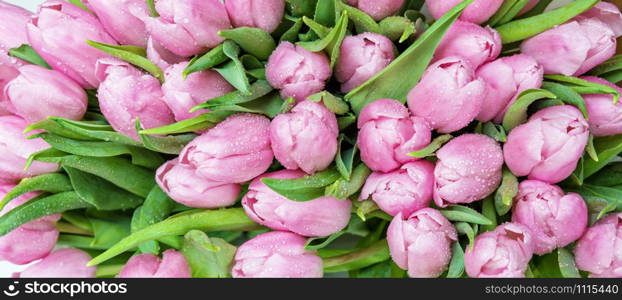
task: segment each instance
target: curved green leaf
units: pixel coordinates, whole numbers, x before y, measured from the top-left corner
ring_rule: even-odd
[[[329,168],[329,169],[319,172],[313,175],[306,175],[302,178],[290,179],[262,178],[261,181],[277,193],[291,200],[302,202],[312,200],[321,197],[325,195],[325,187],[337,181],[341,176],[339,172],[334,168]]]
[[[22,45],[16,48],[9,49],[8,55],[18,58],[29,63],[43,67],[48,69],[52,69],[49,65],[31,46],[26,44],[22,44]]]
[[[52,173],[48,174],[43,174],[35,177],[23,179],[21,182],[6,194],[0,203],[0,210],[10,201],[26,193],[36,191],[55,193],[67,192],[73,190],[73,187],[69,179],[66,175],[57,173]]]
[[[568,85],[578,93],[583,94],[611,94],[614,96],[613,101],[614,105],[619,100],[620,96],[620,92],[614,88],[607,85],[591,82],[577,77],[558,75],[545,75],[545,79],[548,79],[564,83]]]
[[[193,278],[224,278],[231,277],[230,273],[232,264],[236,251],[236,247],[219,238],[209,238],[204,232],[197,230],[190,230],[184,237],[184,242],[181,250],[191,268]]]
[[[390,259],[390,255],[387,241],[383,239],[367,247],[355,250],[341,255],[329,257],[324,259],[324,273],[330,273],[349,271],[359,269]]]
[[[420,158],[424,158],[429,156],[433,156],[437,150],[441,148],[444,144],[453,138],[453,136],[449,134],[445,134],[438,137],[433,140],[429,145],[422,149],[414,152],[409,153],[408,156],[410,156]]]
[[[453,252],[452,258],[450,262],[447,274],[447,278],[460,278],[464,272],[464,251],[458,242],[454,242],[452,246],[452,254]]]
[[[145,147],[150,150],[162,153],[169,154],[179,154],[187,144],[193,140],[197,135],[195,134],[183,134],[179,135],[159,136],[154,136],[141,133],[143,130],[140,123],[140,121],[137,117],[136,122],[136,131],[139,132],[139,137]]]
[[[485,216],[474,210],[468,207],[459,205],[453,205],[439,211],[449,220],[456,222],[465,222],[474,224],[485,225],[491,225],[494,223],[489,219],[485,217]]]
[[[232,40],[237,44],[245,51],[255,56],[261,60],[267,60],[276,47],[276,43],[270,34],[264,30],[258,28],[248,27],[240,27],[221,31],[218,34],[224,38]]]
[[[100,177],[66,166],[64,168],[68,175],[71,181],[75,191],[81,199],[90,204],[99,210],[124,210],[134,208],[142,203],[144,199],[120,188],[114,185],[108,181]]]
[[[597,172],[608,164],[618,156],[622,151],[622,135],[613,135],[615,136],[600,137],[594,138],[594,148],[598,158],[597,162],[588,156],[584,158],[583,171],[584,179],[588,178]]]
[[[196,56],[192,59],[190,61],[182,73],[184,78],[193,73],[209,69],[224,62],[228,59],[223,50],[223,44],[220,44],[206,53],[200,56]]]
[[[504,168],[502,181],[500,186],[497,190],[494,197],[494,204],[496,211],[499,216],[503,216],[509,212],[511,208],[513,203],[513,199],[518,192],[518,179],[506,168]]]
[[[338,11],[346,11],[349,18],[354,24],[358,33],[370,32],[375,33],[382,34],[386,34],[382,29],[380,25],[370,16],[366,13],[358,9],[348,5],[344,3],[340,0],[336,1],[336,8],[338,8]]]
[[[347,32],[348,22],[348,16],[347,12],[343,12],[341,16],[333,29],[324,37],[320,39],[312,41],[303,42],[299,42],[298,45],[312,52],[316,52],[325,51],[329,54],[331,63],[331,69],[335,65],[339,56],[340,47],[343,40]]]
[[[508,109],[504,116],[503,121],[503,126],[506,131],[510,131],[517,126],[527,121],[527,114],[529,105],[540,99],[546,98],[551,99],[555,99],[556,95],[548,91],[540,89],[532,89],[524,91],[520,94],[516,100]]]
[[[146,50],[142,48],[134,46],[123,46],[111,45],[94,41],[86,40],[87,44],[97,49],[127,62],[138,67],[143,69],[162,82],[164,79],[163,72],[157,65],[146,58]]]
[[[351,178],[348,180],[344,179],[340,179],[336,181],[332,184],[326,187],[325,192],[325,196],[332,196],[338,199],[344,200],[353,195],[357,193],[362,187],[365,183],[366,180],[372,172],[365,164],[361,163],[352,171]]]

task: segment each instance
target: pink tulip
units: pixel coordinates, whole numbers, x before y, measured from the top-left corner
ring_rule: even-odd
[[[520,183],[518,193],[514,199],[515,203],[513,209],[512,222],[522,224],[532,231],[534,242],[534,253],[540,255],[552,252],[555,248],[564,247],[580,238],[587,226],[588,216],[587,207],[582,197],[575,193],[564,194],[563,190],[557,186],[535,180],[527,180]]]
[[[435,178],[434,201],[439,207],[444,207],[450,204],[469,203],[483,199],[493,193],[501,182],[503,161],[503,153],[501,147],[493,139],[481,134],[463,134],[444,145],[436,154],[438,160],[434,172]]]
[[[538,4],[540,0],[529,0],[527,4],[519,11],[518,16],[525,14],[525,13],[530,11],[532,9]]]
[[[608,136],[622,134],[622,101],[618,101],[615,105],[613,102],[613,95],[607,94],[586,94],[581,96],[583,96],[586,106],[589,118],[588,123],[590,126],[590,132],[595,136]],[[583,79],[592,82],[609,86],[622,93],[622,89],[619,87],[607,81],[597,77],[586,76],[581,78]]]
[[[197,175],[195,170],[189,166],[180,164],[177,158],[166,163],[159,168],[156,173],[156,181],[161,188],[174,200],[189,207],[204,208],[215,208],[233,205],[236,201],[240,193],[240,185],[218,182],[203,178]]]
[[[523,42],[521,46],[521,52],[531,56],[543,66],[545,74],[557,74],[578,76],[586,72],[610,58],[616,53],[616,35],[609,26],[595,18],[581,18],[562,25],[555,27],[537,35]]]
[[[424,160],[404,164],[399,170],[388,173],[375,172],[368,177],[361,191],[360,200],[364,200],[370,198],[385,212],[392,216],[394,216],[400,213],[406,217],[417,211],[428,206],[432,198],[432,194],[434,186],[434,164]]]
[[[191,270],[184,256],[180,252],[170,249],[162,254],[162,259],[151,253],[147,253],[134,256],[127,262],[118,275],[117,278],[191,278]]]
[[[56,116],[76,120],[81,120],[87,109],[87,96],[84,90],[76,83],[62,73],[54,70],[50,70],[36,65],[25,65],[18,69],[20,74],[6,85],[4,92],[6,98],[10,101],[15,113],[21,116],[31,123],[37,122],[46,119],[50,116]]]
[[[114,129],[119,132],[135,140],[140,140],[136,131],[136,118],[140,119],[141,125],[146,129],[158,127],[174,123],[174,116],[164,101],[160,83],[155,77],[144,73],[126,62],[115,59],[104,59],[97,62],[97,76],[102,81],[97,93],[101,111]]]
[[[466,7],[459,18],[464,21],[480,24],[486,21],[496,13],[503,3],[503,0],[476,0]],[[462,2],[461,0],[426,0],[426,5],[434,19],[438,19],[441,17],[451,9]]]
[[[98,59],[108,57],[107,54],[88,45],[86,41],[91,40],[108,44],[116,44],[115,40],[105,31],[102,25],[95,16],[76,6],[67,2],[58,0],[48,0],[40,6],[37,14],[27,26],[30,44],[52,68],[65,74],[86,89],[91,89],[100,86],[95,74],[95,66]]]
[[[401,268],[407,270],[410,277],[438,277],[446,270],[452,256],[451,249],[452,243],[457,241],[457,232],[451,223],[437,210],[430,208],[424,208],[412,214],[404,220],[399,212],[393,219],[387,231],[387,240],[393,261]]]
[[[22,278],[95,278],[96,268],[95,266],[87,267],[86,265],[91,259],[90,255],[83,251],[70,248],[64,248],[53,252],[38,262],[30,266],[20,273],[15,273],[13,277]]]
[[[339,200],[331,196],[327,196],[303,202],[293,201],[286,198],[275,192],[262,182],[261,178],[293,179],[302,177],[304,173],[300,171],[284,170],[265,174],[253,180],[249,187],[249,191],[242,200],[242,204],[248,216],[256,222],[275,230],[290,231],[300,235],[312,237],[322,237],[330,235],[346,227],[350,219],[351,202],[347,200]]]
[[[459,57],[463,58],[469,62],[471,66],[475,69],[485,63],[496,59],[499,55],[502,47],[500,35],[493,29],[488,26],[482,27],[476,24],[458,20],[450,28],[443,38],[434,55],[434,60],[439,60],[450,57]]]
[[[57,164],[34,161],[26,171],[25,168],[28,157],[33,153],[44,150],[50,147],[46,142],[39,138],[35,139],[27,139],[23,132],[28,124],[24,119],[16,116],[2,116],[0,119],[0,157],[3,157],[0,161],[0,181],[9,182],[16,182],[21,179],[47,173],[55,172],[58,168]]]
[[[228,183],[240,183],[248,181],[264,173],[271,165],[273,158],[273,153],[270,147],[269,128],[270,123],[269,119],[263,116],[254,114],[237,114],[229,117],[210,130],[196,138],[184,148],[180,154],[180,163],[186,165],[195,170],[197,175],[213,181]]]
[[[30,21],[31,13],[23,8],[1,1],[0,2],[0,14],[3,18],[0,18],[0,65],[15,67],[20,67],[23,63],[23,61],[13,57],[8,56],[8,51],[13,48],[17,48],[23,44],[28,44],[28,39],[26,29],[26,24]],[[1,81],[0,83],[0,88],[2,88]],[[2,70],[0,74],[4,73]]]
[[[130,7],[137,6],[144,9],[146,6],[145,1],[139,0],[83,0],[84,4],[96,15],[108,33],[119,43],[125,45],[132,45],[146,48],[148,35],[144,23],[130,12]]]
[[[278,27],[282,20],[285,8],[285,0],[225,0],[225,4],[228,15],[231,22],[234,27],[254,27],[262,29],[270,33],[274,31]]]
[[[408,156],[408,154],[426,147],[431,142],[431,130],[426,121],[421,118],[409,116],[407,108],[396,100],[386,99],[380,99],[365,106],[359,115],[358,122],[359,133],[358,138],[358,144],[363,162],[372,170],[378,172],[391,172],[404,164],[418,159],[414,157]]]
[[[225,39],[218,35],[218,31],[232,28],[223,1],[219,0],[157,0],[154,5],[159,17],[151,17],[145,7],[130,7],[131,13],[144,22],[148,32],[154,40],[170,51],[179,56],[186,57],[201,53],[222,43]]]
[[[574,251],[576,263],[579,269],[590,272],[590,277],[611,277],[622,278],[622,213],[615,213],[604,218],[588,229],[578,242]]]
[[[588,141],[589,134],[588,125],[579,110],[572,106],[565,105],[546,108],[532,115],[528,122],[513,129],[508,136],[504,149],[505,162],[515,176],[529,176],[529,179],[535,179],[550,183],[557,183],[568,177],[575,169]]]
[[[147,46],[146,50],[147,58],[159,67],[160,69],[165,70],[169,68],[173,64],[184,62],[186,59],[183,57],[174,54],[155,41],[150,37],[149,37],[147,41]]]
[[[5,93],[3,92],[7,84],[13,79],[19,75],[19,71],[14,67],[10,65],[4,65],[0,62],[0,116],[9,115],[13,113],[15,109],[10,102],[6,97]]]
[[[469,277],[477,278],[520,278],[525,277],[525,272],[532,257],[533,253],[533,240],[532,235],[528,228],[516,223],[506,223],[498,226],[494,231],[489,231],[481,234],[476,237],[474,245],[472,249],[467,249],[464,259],[465,269]]]
[[[339,132],[336,116],[321,104],[310,100],[305,100],[294,107],[290,113],[277,115],[270,125],[270,138],[275,157],[285,168],[292,170],[300,169],[309,174],[325,169],[331,164],[337,151],[337,139]]]
[[[261,234],[241,245],[237,250],[232,271],[233,278],[321,278],[323,275],[323,266],[322,259],[313,252],[305,250],[306,239],[293,233],[280,231]]]
[[[183,73],[189,62],[183,62],[170,66],[165,72],[165,81],[162,86],[162,90],[164,94],[164,100],[173,112],[177,121],[186,120],[206,112],[202,110],[190,114],[190,109],[209,100],[231,92],[235,90],[217,71],[207,70],[193,73],[184,78]]]
[[[5,260],[15,264],[27,264],[31,262],[42,258],[48,255],[55,246],[59,233],[54,224],[61,218],[60,214],[55,214],[50,216],[40,218],[22,225],[16,229],[0,237],[0,260]],[[35,197],[38,194],[31,192],[14,199],[10,202],[0,211],[0,215],[3,215],[14,208],[23,204]],[[16,186],[15,185],[0,182],[0,199]]]
[[[366,32],[355,36],[348,36],[344,39],[340,49],[340,56],[336,66],[336,77],[338,81],[342,83],[341,90],[345,93],[350,91],[368,80],[387,66],[395,59],[395,52],[393,43],[384,35]]]
[[[348,4],[357,8],[370,15],[374,20],[379,21],[387,17],[395,14],[399,11],[403,4],[405,0],[347,0]]]
[[[329,61],[326,55],[322,52],[311,52],[299,46],[296,46],[288,42],[282,42],[272,53],[266,66],[266,75],[267,79],[272,86],[281,90],[281,97],[286,98],[292,97],[298,101],[302,101],[307,97],[324,89],[326,82],[331,76],[331,70]]]
[[[599,2],[589,10],[583,13],[577,17],[577,19],[588,18],[594,18],[606,24],[614,33],[619,38],[622,34],[622,15],[619,8],[615,4],[608,2],[602,1]]]
[[[487,122],[493,120],[497,123],[501,123],[506,111],[515,101],[520,94],[529,89],[535,89],[540,88],[543,80],[543,68],[532,57],[522,54],[500,58],[482,66],[477,70],[476,75],[484,80],[487,85],[487,94],[485,98],[480,112],[476,120],[483,122]]]
[[[452,57],[440,60],[428,67],[421,80],[408,94],[408,106],[413,115],[424,118],[437,132],[447,133],[459,130],[467,126],[479,113],[487,91],[486,84],[482,79],[475,76],[474,71],[468,62],[460,58]]]

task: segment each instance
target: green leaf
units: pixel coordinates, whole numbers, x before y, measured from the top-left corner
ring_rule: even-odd
[[[71,183],[66,175],[55,173],[48,174],[44,174],[34,177],[24,179],[6,194],[0,203],[0,211],[9,202],[14,199],[29,192],[37,191],[53,193],[58,193],[67,192],[73,190]]]
[[[249,113],[262,114],[270,118],[274,118],[277,115],[283,112],[284,108],[289,108],[290,104],[295,102],[294,101],[284,100],[281,98],[278,92],[274,91],[274,92],[255,100],[238,105],[227,105],[215,106],[210,109],[217,111],[222,111],[228,113]]]
[[[512,20],[525,6],[530,0],[505,0],[502,5],[497,11],[490,19],[487,23],[489,26],[493,27],[497,25],[504,24]]]
[[[314,20],[319,23],[325,26],[331,27],[335,25],[336,16],[336,12],[335,8],[336,2],[341,2],[341,0],[317,0],[317,3],[314,16]]]
[[[145,147],[150,150],[162,153],[171,154],[179,154],[187,144],[191,142],[197,135],[195,134],[191,134],[171,135],[162,137],[149,135],[141,133],[143,130],[140,123],[140,121],[137,117],[136,122],[136,131],[139,132],[139,137]]]
[[[269,33],[259,28],[247,27],[239,27],[227,30],[219,31],[219,35],[225,38],[233,41],[241,47],[245,51],[255,56],[261,60],[267,60],[276,47],[275,41]]]
[[[347,271],[359,269],[384,261],[390,258],[389,247],[388,249],[387,241],[383,239],[367,247],[359,249],[340,255],[331,257],[324,259],[324,273],[331,273]]]
[[[590,156],[584,158],[583,171],[583,175],[585,179],[593,175],[612,161],[622,152],[622,135],[613,135],[615,136],[598,137],[594,139],[594,148],[598,158],[598,162],[588,157]]]
[[[233,42],[228,40],[223,43],[223,53],[231,60],[224,64],[219,67],[213,69],[216,71],[226,80],[239,91],[244,94],[248,95],[251,93],[250,89],[250,85],[246,72],[242,63],[238,58],[240,53],[240,47]]]
[[[463,222],[458,222],[454,224],[456,229],[458,233],[462,235],[466,235],[469,241],[468,249],[471,251],[473,250],[474,243],[477,232],[469,223]]]
[[[369,235],[370,231],[362,220],[358,218],[351,218],[349,223],[346,228],[335,233],[327,237],[311,238],[308,239],[305,245],[305,249],[309,251],[316,251],[324,248],[331,244],[335,240],[345,234],[348,234],[356,236],[364,237]],[[321,243],[316,243],[317,241],[321,241]]]
[[[498,223],[497,222],[497,214],[495,209],[495,205],[494,198],[492,195],[487,197],[482,201],[482,214],[489,220],[491,220],[492,224],[488,225],[482,226],[482,231],[491,231],[495,229]]]
[[[321,91],[323,92],[316,93],[306,98],[309,100],[324,104],[326,108],[337,115],[341,115],[345,114],[349,112],[349,105],[341,98],[334,95],[327,91]]]
[[[520,16],[520,18],[526,18],[542,14],[553,0],[539,0],[535,7]]]
[[[576,77],[560,75],[545,75],[545,79],[557,81],[568,85],[572,88],[577,92],[581,94],[611,94],[614,96],[613,103],[616,104],[620,97],[620,92],[614,88],[607,85],[592,82]]]
[[[344,144],[345,139],[345,135],[341,134],[338,140],[338,148],[337,153],[335,159],[335,164],[337,169],[340,173],[343,178],[347,180],[350,180],[353,168],[354,160],[356,156],[358,147],[355,144],[352,148],[344,149],[346,141]]]
[[[220,44],[206,53],[200,56],[195,56],[188,64],[182,74],[184,78],[193,73],[209,69],[224,62],[228,59],[223,50],[223,44]]]
[[[555,95],[556,95],[556,98],[562,100],[564,103],[572,105],[578,108],[582,113],[584,118],[587,120],[589,119],[584,99],[582,98],[580,94],[570,87],[560,84],[549,82],[543,82],[542,88],[549,91]]]
[[[341,177],[338,171],[334,168],[330,168],[312,175],[306,175],[302,178],[290,179],[262,178],[261,181],[277,193],[291,200],[300,202],[312,200],[324,196],[325,192],[325,187],[333,183]]]
[[[502,181],[500,186],[497,190],[494,197],[494,206],[496,211],[499,216],[503,216],[507,214],[510,210],[512,206],[514,198],[518,192],[518,187],[519,183],[517,178],[506,168],[504,168]]]
[[[312,17],[314,14],[317,2],[317,0],[286,0],[288,4],[289,4],[291,8],[293,13],[298,16],[303,16]]]
[[[507,140],[507,136],[504,128],[500,125],[495,124],[491,122],[487,122],[482,125],[482,133],[492,138],[496,141],[499,142],[506,142]]]
[[[147,59],[145,49],[134,46],[123,46],[111,45],[89,40],[85,42],[95,48],[104,52],[127,62],[144,70],[162,82],[164,81],[163,71],[154,63]]]
[[[331,29],[330,27],[327,27],[319,23],[318,23],[312,19],[306,17],[302,17],[302,19],[303,23],[309,27],[315,34],[321,38],[325,37],[330,33]]]
[[[521,93],[516,100],[508,109],[503,119],[503,126],[507,132],[511,131],[515,127],[527,121],[527,113],[529,105],[540,99],[547,98],[552,99],[556,98],[555,94],[545,90],[539,89],[530,89]]]
[[[580,194],[586,202],[591,213],[600,213],[604,210],[612,210],[622,211],[622,187],[606,187],[596,186],[589,184],[585,184],[577,188],[569,188],[568,191]]]
[[[303,20],[299,18],[298,18],[290,28],[280,37],[279,42],[282,42],[287,41],[293,43],[295,42],[301,29],[303,24]]]
[[[323,38],[318,40],[306,42],[299,42],[298,45],[312,52],[318,52],[326,50],[330,57],[331,65],[332,69],[336,63],[339,56],[340,47],[343,40],[347,32],[348,22],[348,17],[347,12],[343,12],[341,16],[333,29]]]
[[[393,41],[398,41],[401,43],[406,40],[416,32],[416,26],[414,22],[409,19],[405,17],[397,16],[391,16],[384,19],[379,23],[382,33],[386,36]]]
[[[52,69],[49,65],[31,46],[23,43],[20,47],[10,49],[8,52],[8,55],[18,58],[29,63],[43,67],[48,69]]]
[[[214,98],[202,104],[197,105],[190,110],[190,112],[194,112],[202,109],[206,109],[213,110],[220,106],[224,106],[248,103],[249,102],[259,99],[267,95],[274,90],[267,81],[263,80],[259,80],[252,84],[250,88],[250,94],[245,94],[239,91],[235,91],[224,95],[219,97]]]
[[[150,16],[153,17],[159,17],[159,13],[157,11],[155,7],[155,1],[157,0],[146,0],[147,7],[149,11]]]
[[[597,76],[601,76],[608,73],[612,72],[621,71],[622,69],[622,55],[616,55],[592,69],[587,73],[590,75]]]
[[[344,98],[350,102],[354,111],[358,114],[367,104],[382,98],[395,99],[403,103],[406,101],[406,96],[418,82],[431,60],[438,45],[442,39],[445,33],[468,4],[472,3],[472,0],[468,0],[457,5],[437,21],[428,29],[407,49],[388,66],[379,72],[370,79],[347,94]]]
[[[143,129],[139,131],[139,135],[168,135],[200,131],[210,129],[230,115],[234,112],[216,111],[210,111],[192,118],[184,120],[171,124],[160,127],[148,129]]]
[[[452,246],[452,252],[453,254],[450,262],[448,271],[447,278],[460,278],[464,272],[464,251],[458,242],[454,242]]]
[[[81,140],[97,140],[121,143],[136,146],[141,146],[140,143],[124,135],[114,131],[114,129],[109,125],[104,125],[83,121],[77,121],[56,117],[49,117],[47,120],[34,124],[26,128],[25,132],[38,129],[42,129],[55,134],[69,138]],[[57,128],[63,128],[59,131]]]
[[[190,230],[184,237],[184,243],[181,251],[191,268],[193,278],[222,278],[231,277],[230,271],[236,250],[236,247],[219,238],[209,238],[204,232],[197,230]]]
[[[116,215],[107,219],[91,218],[89,219],[93,228],[94,236],[93,240],[91,242],[92,247],[102,248],[106,249],[112,246],[130,234],[130,219],[124,216]]]
[[[622,185],[622,162],[612,162],[603,168],[586,180],[586,182],[593,185],[602,186],[612,187],[613,186]]]
[[[422,149],[414,152],[409,153],[408,156],[410,156],[418,158],[424,158],[426,157],[435,155],[435,152],[439,149],[447,142],[453,138],[453,136],[449,134],[447,134],[439,136],[432,141],[429,145]]]
[[[336,7],[341,11],[346,11],[350,20],[353,22],[358,33],[370,32],[375,33],[381,34],[385,33],[379,24],[370,16],[366,13],[358,9],[348,5],[344,3],[340,0],[336,1]]]
[[[81,0],[69,0],[67,1],[75,5],[88,12],[92,14],[92,13]]]
[[[349,113],[345,115],[337,118],[339,130],[343,130],[354,124],[356,121],[356,115],[352,114],[353,113]]]
[[[571,252],[564,248],[558,248],[557,250],[558,262],[561,273],[564,278],[581,278],[581,276],[576,265],[574,256]]]
[[[351,178],[349,180],[343,179],[339,179],[332,184],[326,187],[325,192],[325,196],[332,196],[336,198],[341,200],[345,200],[349,197],[357,193],[362,187],[365,184],[366,180],[372,172],[365,164],[361,163],[355,168],[352,172]]]
[[[155,185],[145,200],[143,204],[134,211],[131,222],[131,231],[135,232],[161,221],[170,215],[173,210],[175,203],[158,185]],[[157,241],[149,241],[138,245],[139,248],[142,253],[150,253],[157,254],[159,251],[159,247]]]
[[[485,216],[474,210],[468,207],[459,205],[453,205],[439,211],[449,220],[456,222],[465,222],[474,224],[485,225],[491,225],[494,223],[489,219],[485,217]]]

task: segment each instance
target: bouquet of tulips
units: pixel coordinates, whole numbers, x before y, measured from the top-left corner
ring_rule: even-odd
[[[622,14],[615,4],[597,0],[576,0],[556,5],[547,0],[48,0],[34,13],[0,1],[0,259],[25,267],[15,277],[382,277],[622,277],[622,104],[618,84],[622,79],[622,56],[616,56],[616,38],[622,35]]]

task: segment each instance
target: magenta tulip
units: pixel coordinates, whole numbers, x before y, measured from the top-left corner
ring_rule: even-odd
[[[622,134],[622,101],[618,101],[617,103],[613,104],[613,95],[609,94],[587,94],[583,95],[589,118],[588,123],[590,127],[590,132],[595,136],[608,136]],[[622,93],[622,88],[619,87],[607,81],[597,77],[586,76],[581,78],[588,81],[609,86]]]
[[[577,244],[574,251],[576,263],[579,269],[590,272],[590,277],[609,277],[622,278],[622,213],[617,213],[608,216],[600,220],[586,231]]]
[[[285,8],[285,0],[226,0],[224,1],[229,18],[234,27],[254,27],[262,29],[270,33],[274,31],[278,27],[282,20]]]
[[[395,14],[399,11],[403,4],[405,0],[347,0],[347,3],[357,8],[370,15],[374,20],[379,21],[387,17]]]
[[[493,16],[501,6],[503,4],[503,0],[476,0],[465,8],[459,18],[462,20],[479,24],[483,23]],[[438,19],[441,17],[451,9],[462,2],[461,0],[426,0],[426,5],[434,18]]]
[[[335,74],[338,81],[342,83],[341,90],[344,92],[349,92],[372,77],[391,63],[395,58],[395,52],[393,43],[384,35],[366,32],[355,36],[347,36],[341,45],[339,59],[336,66],[336,70]]]
[[[87,268],[87,264],[91,259],[90,255],[83,251],[69,248],[63,248],[55,251],[38,262],[30,266],[20,273],[15,273],[13,277],[24,278],[94,278],[96,274],[96,267],[92,266]]]
[[[164,252],[161,259],[154,254],[148,253],[140,254],[132,257],[121,270],[117,277],[118,278],[191,278],[191,270],[183,254],[175,250],[169,249]]]
[[[499,56],[501,49],[501,37],[495,30],[489,27],[482,27],[473,23],[462,21],[456,21],[447,32],[438,47],[434,55],[434,60],[439,60],[450,57],[461,57],[468,61],[475,70],[484,63],[494,60]]]
[[[144,9],[146,6],[145,1],[139,0],[83,0],[84,4],[96,15],[108,33],[119,43],[125,45],[132,45],[146,48],[148,35],[144,23],[130,12],[130,7],[137,6]]]

